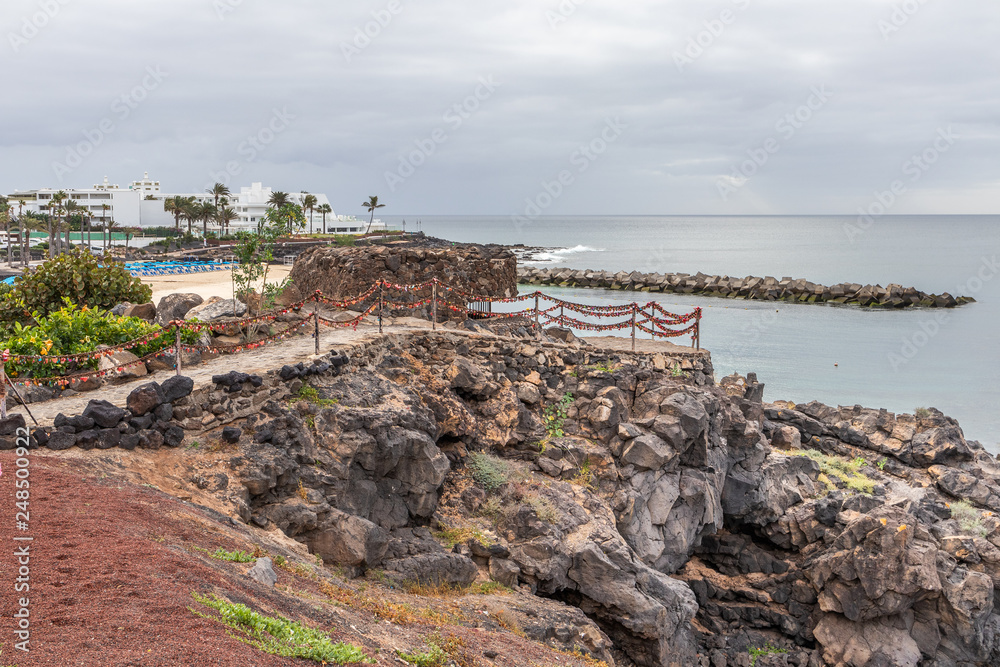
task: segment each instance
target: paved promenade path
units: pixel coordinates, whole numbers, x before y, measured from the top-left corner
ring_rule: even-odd
[[[183,374],[193,379],[196,387],[210,385],[212,376],[236,370],[250,374],[263,374],[271,370],[279,370],[283,365],[312,361],[315,353],[314,339],[309,335],[296,335],[282,341],[253,350],[218,357],[198,365],[182,368]],[[121,384],[107,384],[99,389],[38,403],[32,403],[28,406],[40,425],[50,426],[59,412],[70,416],[81,414],[91,399],[102,399],[123,407],[129,393],[142,383],[153,381],[162,382],[175,374],[173,370],[156,372]],[[332,329],[321,326],[320,355],[328,354],[331,349],[342,349],[379,339],[378,325],[362,324],[355,330],[351,328]],[[638,340],[637,353],[660,353],[681,356],[708,353],[663,341]],[[430,330],[431,322],[415,318],[399,318],[384,328],[386,335]],[[626,352],[631,350],[631,338],[608,336],[584,339],[598,350]],[[35,424],[11,394],[8,401],[9,413],[22,413],[31,428]],[[446,328],[439,326],[438,330],[461,334],[469,334],[468,330]]]

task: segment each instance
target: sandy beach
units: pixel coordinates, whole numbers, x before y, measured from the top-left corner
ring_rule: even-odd
[[[152,299],[153,303],[159,303],[160,299],[172,293],[195,293],[207,300],[212,297],[232,298],[232,289],[231,270],[221,270],[194,274],[154,276],[142,277],[142,282],[150,286],[153,290]],[[268,277],[268,282],[277,282],[282,280],[290,274],[291,266],[271,265]]]

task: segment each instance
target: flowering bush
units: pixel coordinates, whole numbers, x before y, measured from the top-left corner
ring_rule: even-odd
[[[66,297],[64,307],[45,316],[37,312],[33,314],[37,326],[24,326],[18,322],[13,324],[0,344],[0,350],[9,349],[12,355],[31,355],[54,356],[83,354],[95,351],[99,345],[114,347],[155,333],[161,328],[140,318],[111,316],[107,311],[85,306],[78,308]],[[13,377],[39,377],[60,375],[99,367],[96,358],[58,362],[38,360],[27,361],[11,360],[6,365],[7,374]],[[173,345],[174,335],[165,335],[133,347],[128,350],[140,357]],[[181,338],[188,344],[196,343],[199,335],[195,332],[184,330]]]

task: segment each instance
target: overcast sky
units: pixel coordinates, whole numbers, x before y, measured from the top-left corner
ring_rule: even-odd
[[[235,187],[259,180],[279,190],[324,192],[338,213],[362,214],[359,204],[374,193],[389,205],[384,214],[514,214],[529,211],[531,200],[546,214],[853,214],[896,186],[890,213],[997,213],[1000,196],[1000,3],[990,0],[720,0],[474,0],[353,0],[349,2],[234,0],[6,0],[0,10],[4,95],[0,96],[0,190],[89,186],[105,177],[123,186],[146,171],[171,192],[195,192],[220,179]]]

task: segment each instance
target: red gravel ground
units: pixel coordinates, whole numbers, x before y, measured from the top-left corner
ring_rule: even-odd
[[[583,667],[584,661],[501,629],[487,611],[507,608],[504,596],[472,596],[443,599],[409,595],[367,582],[349,582],[306,566],[313,560],[286,548],[269,536],[153,489],[127,483],[119,463],[98,451],[76,458],[32,452],[28,458],[30,489],[28,530],[18,529],[15,452],[0,453],[0,667],[62,666],[111,667],[251,666],[314,665],[318,663],[269,655],[233,638],[225,626],[192,614],[191,607],[213,614],[193,601],[192,592],[215,593],[269,615],[279,614],[329,632],[334,641],[346,641],[361,647],[379,666],[400,665],[396,650],[416,650],[433,634],[459,643],[454,656],[461,667]],[[266,588],[244,576],[250,565],[214,560],[205,552],[219,549],[253,551],[256,544],[271,554],[282,554],[308,574],[277,568],[278,587]],[[441,626],[419,618],[393,622],[372,612],[371,599],[415,611],[432,610],[473,620]],[[30,653],[15,649],[15,618],[21,596],[30,599]],[[19,572],[15,549],[30,544],[30,592],[14,591]],[[323,590],[331,585],[347,595],[345,603],[332,601]],[[18,542],[14,537],[32,537],[32,542]],[[350,602],[365,597],[367,604]]]
[[[233,590],[234,582],[186,553],[166,546],[176,541],[199,542],[198,527],[182,523],[167,513],[182,508],[182,504],[149,489],[86,482],[68,468],[66,462],[30,455],[30,519],[28,532],[15,528],[15,468],[13,452],[3,452],[0,495],[0,666],[82,665],[96,667],[208,665],[247,666],[301,665],[306,663],[267,655],[227,635],[225,627],[190,613],[192,591]],[[27,595],[30,601],[30,653],[15,649],[13,616],[18,598]],[[14,592],[17,567],[14,549],[30,543],[30,593]],[[14,536],[33,536],[33,542],[14,542]]]

